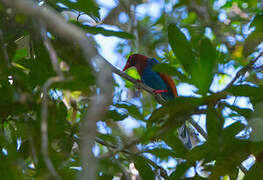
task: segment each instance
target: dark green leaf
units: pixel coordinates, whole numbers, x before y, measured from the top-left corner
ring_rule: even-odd
[[[144,117],[140,111],[138,107],[132,104],[116,104],[114,105],[118,108],[122,108],[128,111],[129,115],[130,115],[137,119],[138,120],[143,120],[144,122]]]
[[[153,112],[151,116],[148,120],[147,123],[152,123],[157,122],[163,119],[165,120],[169,120],[169,123],[177,124],[182,124],[182,122],[180,121],[175,121],[180,118],[179,117],[187,115],[187,113],[188,113],[194,110],[200,105],[202,104],[202,100],[200,98],[188,97],[178,97],[172,101],[170,101],[161,107],[157,109]]]
[[[141,156],[137,156],[135,157],[134,158],[134,163],[136,168],[139,172],[139,173],[143,180],[144,179],[154,179],[155,177],[154,173],[152,169],[148,163],[146,159],[143,159],[145,158]]]
[[[102,133],[98,134],[98,136],[96,137],[100,138],[99,141],[101,138],[102,141],[111,143],[112,144],[117,144],[117,140],[115,136],[111,134],[100,134]]]
[[[175,154],[172,150],[163,148],[156,148],[148,150],[147,150],[144,152],[150,153],[160,158],[168,158],[169,156],[171,157],[175,157]]]
[[[122,112],[122,114],[120,113],[116,110],[111,110],[107,112],[105,117],[104,118],[106,121],[110,119],[112,119],[114,121],[121,121],[128,117],[128,116],[127,114],[123,114]]]
[[[191,45],[187,40],[185,36],[177,26],[173,24],[170,24],[168,27],[168,34],[169,42],[172,48],[175,55],[179,60],[186,71],[187,71],[190,75],[192,71],[196,66],[196,62],[195,55],[192,49]]]
[[[82,28],[89,33],[94,34],[101,34],[105,36],[115,36],[120,38],[129,39],[135,39],[135,38],[132,34],[122,31],[118,31],[108,30],[102,27],[93,26],[85,25],[84,25],[80,23],[76,22],[74,23],[76,24]]]
[[[258,86],[258,87],[247,85],[234,85],[236,86],[232,86],[227,89],[227,91],[234,95],[235,96],[243,96],[252,98],[250,100],[254,102],[255,103],[263,100],[263,97],[261,92],[263,92],[263,86]]]
[[[208,38],[203,38],[200,45],[200,57],[199,68],[195,68],[193,71],[193,79],[194,83],[199,89],[201,94],[205,95],[208,91],[213,79],[213,70],[215,65],[216,59],[216,52],[215,48]]]
[[[235,136],[236,135],[242,130],[245,128],[245,125],[244,125],[239,122],[236,122],[227,127],[223,130],[223,134],[226,139],[226,141],[231,138],[234,138]]]
[[[76,2],[68,0],[54,0],[57,2],[61,3],[65,5],[69,8],[77,11],[86,13],[96,20],[98,20],[100,19],[99,8],[95,1],[91,0],[76,0]]]
[[[113,161],[109,159],[101,159],[99,162],[99,167],[100,171],[108,177],[114,176],[115,175],[120,172],[120,168],[116,162],[117,161]]]
[[[250,109],[246,108],[241,108],[237,106],[231,105],[227,103],[225,105],[229,108],[235,111],[242,116],[246,117],[244,118],[249,118],[250,117],[252,112],[254,112]]]
[[[210,142],[216,145],[218,144],[218,141],[221,133],[222,127],[222,125],[219,120],[216,114],[216,111],[212,108],[208,108],[208,112],[206,122],[206,126],[208,138],[208,142]]]
[[[191,166],[190,164],[186,162],[183,162],[177,166],[175,171],[168,177],[168,180],[183,179],[184,176],[186,172]]]
[[[250,27],[254,26],[256,28],[246,39],[244,44],[243,55],[246,57],[250,55],[250,54],[254,52],[255,48],[263,41],[263,15],[257,15],[252,22],[250,26]]]
[[[256,164],[254,164],[244,178],[244,180],[252,180],[261,179],[263,176],[263,170],[262,172],[263,166],[261,162],[256,162]]]
[[[163,139],[165,143],[172,148],[173,152],[174,152],[174,156],[178,158],[185,158],[186,153],[187,151],[182,142],[182,140],[181,142],[177,136],[178,136],[177,130],[172,130],[167,132],[166,131],[166,135],[162,137],[162,141]]]
[[[77,90],[86,91],[90,91],[90,86],[94,84],[95,82],[95,78],[92,71],[89,67],[85,66],[73,66],[70,70],[68,74],[70,75],[69,78],[69,79],[73,79],[63,82],[55,83],[51,86],[54,88],[58,88],[70,90]]]

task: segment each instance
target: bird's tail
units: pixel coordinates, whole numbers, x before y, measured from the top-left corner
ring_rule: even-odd
[[[189,131],[188,128],[187,129],[185,122],[182,126],[177,129],[179,139],[181,140],[186,148],[190,150],[191,148],[192,150],[192,144]]]

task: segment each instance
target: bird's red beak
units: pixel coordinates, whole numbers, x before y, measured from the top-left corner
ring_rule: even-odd
[[[130,63],[129,62],[128,60],[124,68],[123,67],[123,71],[124,71],[131,67]]]

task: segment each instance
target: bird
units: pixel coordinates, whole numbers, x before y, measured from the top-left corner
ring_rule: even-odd
[[[132,67],[135,67],[141,78],[141,81],[148,86],[152,88],[154,93],[159,93],[164,100],[166,101],[170,101],[178,97],[177,89],[173,79],[168,75],[164,73],[154,71],[153,66],[160,63],[157,59],[153,58],[140,54],[133,54],[129,56],[125,66],[124,65],[123,71],[124,71]],[[179,139],[183,142],[184,146],[188,149],[192,149],[192,144],[191,142],[189,133],[187,128],[185,124],[182,125],[182,126],[177,129]]]

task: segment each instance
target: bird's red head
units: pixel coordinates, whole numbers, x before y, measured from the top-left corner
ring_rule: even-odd
[[[123,71],[124,71],[129,68],[135,65],[135,54],[129,56],[125,66],[123,69]]]
[[[146,62],[148,58],[149,57],[139,54],[134,54],[130,55],[123,70],[124,71],[133,66],[135,66],[137,70],[139,73],[142,72],[142,71],[144,68],[146,64]]]

